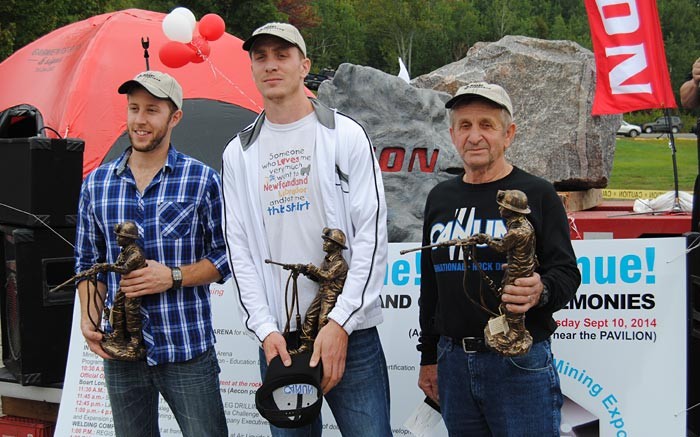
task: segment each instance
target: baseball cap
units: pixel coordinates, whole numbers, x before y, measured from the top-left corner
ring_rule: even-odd
[[[319,416],[323,401],[323,395],[321,387],[322,367],[320,363],[315,367],[310,367],[309,362],[313,352],[307,351],[292,356],[292,363],[290,367],[285,367],[278,355],[270,361],[263,383],[256,393],[255,397],[256,407],[260,414],[274,426],[282,428],[297,428],[311,423]]]
[[[264,25],[255,30],[250,38],[247,39],[243,44],[242,48],[249,52],[256,38],[262,35],[270,35],[278,37],[297,46],[302,52],[305,58],[307,55],[306,46],[303,38],[297,28],[290,24],[278,22],[272,22]]]
[[[513,116],[513,108],[510,98],[505,90],[501,86],[484,82],[473,82],[459,88],[455,95],[451,99],[446,102],[445,107],[448,109],[452,108],[459,100],[469,96],[480,96],[489,100],[503,107]]]
[[[178,109],[182,109],[183,97],[183,93],[180,84],[171,76],[166,73],[155,71],[145,71],[138,74],[134,79],[124,82],[118,89],[119,94],[126,94],[130,92],[134,86],[140,86],[146,89],[149,93],[158,98],[165,99],[170,99]]]

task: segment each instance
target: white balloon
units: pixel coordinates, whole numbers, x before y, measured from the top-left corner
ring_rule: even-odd
[[[188,19],[183,14],[177,13],[169,13],[164,19],[162,25],[163,31],[167,38],[173,41],[184,43],[188,43],[192,41],[193,30],[190,25]]]
[[[181,14],[187,18],[190,25],[192,31],[194,31],[196,24],[196,18],[194,14],[188,8],[182,7],[177,7],[171,11],[171,15],[173,13]]]

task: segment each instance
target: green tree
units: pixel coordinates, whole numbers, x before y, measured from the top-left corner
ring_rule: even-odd
[[[319,25],[306,30],[305,34],[309,55],[313,62],[312,69],[316,71],[321,68],[335,68],[340,64],[346,62],[363,65],[367,65],[367,58],[365,50],[365,36],[355,10],[355,2],[351,0],[316,0],[314,6],[316,14],[319,18]]]

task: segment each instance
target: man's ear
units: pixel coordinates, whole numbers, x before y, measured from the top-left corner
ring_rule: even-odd
[[[180,108],[173,113],[171,117],[170,124],[171,128],[174,128],[181,120],[183,116],[183,112]]]
[[[514,139],[516,131],[516,125],[513,123],[511,123],[506,130],[506,138],[505,149],[508,149],[512,143]]]

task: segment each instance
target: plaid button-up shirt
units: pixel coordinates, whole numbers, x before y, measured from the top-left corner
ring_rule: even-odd
[[[115,224],[128,220],[137,223],[140,238],[137,243],[143,248],[147,259],[152,259],[171,267],[192,264],[205,258],[211,261],[225,281],[230,276],[221,224],[222,213],[220,177],[216,171],[196,160],[176,151],[171,145],[165,164],[142,193],[138,191],[134,177],[127,163],[132,149],[127,149],[119,159],[99,167],[87,176],[81,189],[76,237],[76,272],[87,270],[94,264],[100,262],[114,263],[120,252],[113,229]],[[201,354],[214,344],[215,340],[211,319],[209,285],[186,287],[142,297],[142,329],[147,350],[148,365],[186,361]],[[99,276],[99,280],[107,284],[106,306],[111,307],[119,285],[120,275],[112,272]],[[109,322],[105,320],[106,329],[110,331]]]

